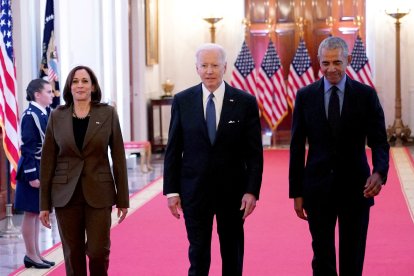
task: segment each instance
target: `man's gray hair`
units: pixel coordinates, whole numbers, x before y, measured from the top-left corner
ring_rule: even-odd
[[[349,51],[347,43],[342,39],[343,38],[331,36],[323,40],[319,46],[318,51],[318,56],[319,58],[322,54],[322,50],[325,49],[331,50],[336,49],[341,49],[342,51],[342,56],[347,59]]]
[[[218,50],[220,54],[222,63],[226,63],[226,54],[224,49],[221,45],[213,43],[206,43],[204,44],[203,44],[197,49],[195,57],[196,57],[196,65],[198,62],[200,53],[205,50]]]

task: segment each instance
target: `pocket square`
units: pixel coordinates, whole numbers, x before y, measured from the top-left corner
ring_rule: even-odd
[[[240,123],[240,120],[237,120],[233,121],[235,120],[231,120],[227,123],[230,124]]]

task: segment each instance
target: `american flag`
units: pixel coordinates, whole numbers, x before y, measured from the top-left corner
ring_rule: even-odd
[[[259,100],[257,93],[256,86],[256,74],[255,63],[252,56],[250,51],[245,41],[244,41],[240,52],[235,62],[234,67],[232,74],[231,84],[232,86],[248,92],[254,96]]]
[[[0,126],[2,130],[3,138],[3,147],[6,155],[11,165],[10,168],[11,172],[10,179],[12,188],[15,188],[15,179],[19,155],[18,114],[18,109],[16,95],[16,82],[14,62],[13,51],[12,26],[12,21],[11,0],[2,0],[0,6],[0,80]]]
[[[286,99],[286,91],[283,74],[283,68],[273,43],[270,39],[267,50],[263,59],[258,73],[257,90],[260,96],[260,101],[262,108],[263,115],[271,129],[274,130],[287,113],[288,107]]]
[[[320,79],[324,76],[322,71],[320,70],[322,69],[319,69],[318,74],[318,79]]]
[[[371,70],[363,42],[360,36],[358,35],[355,42],[354,47],[352,51],[352,61],[347,67],[346,73],[353,79],[370,86],[374,88]]]
[[[57,62],[55,58],[51,58],[49,61],[48,66],[48,78],[49,82],[56,81],[54,82],[58,81],[58,71]]]
[[[51,107],[54,108],[60,104],[59,79],[59,74],[57,60],[57,50],[54,43],[54,0],[47,0],[46,4],[45,13],[45,17],[43,37],[42,48],[42,56],[41,60],[39,77],[43,78],[48,80],[52,86],[55,96],[52,103]]]
[[[312,83],[315,79],[313,69],[311,65],[311,60],[308,53],[304,40],[301,38],[298,47],[290,67],[288,78],[287,93],[289,105],[293,108],[296,96],[297,90],[303,87]]]

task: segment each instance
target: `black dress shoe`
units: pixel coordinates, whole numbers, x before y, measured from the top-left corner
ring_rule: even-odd
[[[51,266],[54,266],[55,264],[55,262],[42,259],[42,262]]]
[[[30,259],[29,257],[25,256],[24,259],[24,264],[26,268],[35,267],[33,268],[43,269],[47,269],[51,267],[50,265],[42,262],[43,263],[37,263]]]

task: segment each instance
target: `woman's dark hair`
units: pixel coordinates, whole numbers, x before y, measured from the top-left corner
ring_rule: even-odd
[[[29,101],[35,101],[35,93],[38,92],[40,93],[41,91],[44,87],[44,85],[49,84],[49,82],[43,79],[42,79],[38,78],[40,79],[35,79],[31,81],[28,85],[26,89],[26,100]]]
[[[94,87],[94,91],[92,91],[91,96],[91,104],[99,104],[101,100],[102,96],[102,93],[96,76],[92,70],[89,67],[80,65],[82,66],[77,66],[70,71],[66,80],[66,81],[63,92],[63,98],[65,102],[65,106],[68,107],[72,105],[73,103],[73,96],[71,91],[71,87],[74,77],[75,73],[79,70],[86,70],[89,75],[91,79],[91,82]]]

